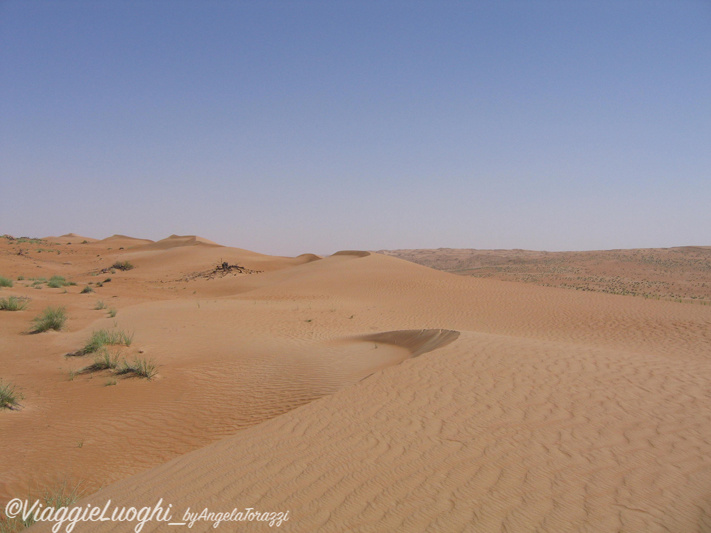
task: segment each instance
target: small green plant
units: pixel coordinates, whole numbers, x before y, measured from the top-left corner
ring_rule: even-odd
[[[70,507],[80,498],[81,492],[78,484],[71,489],[66,482],[56,487],[49,489],[45,489],[43,493],[39,498],[35,497],[27,497],[28,501],[40,500],[41,504],[38,507],[38,511],[48,508],[53,508],[58,509],[62,507]],[[17,533],[33,525],[36,521],[36,515],[33,513],[24,520],[22,514],[12,518],[0,519],[0,533]]]
[[[98,300],[94,308],[96,310],[101,310],[106,308],[106,307],[105,303],[101,300]]]
[[[0,287],[13,287],[13,282],[11,279],[1,276],[0,277]]]
[[[153,378],[157,373],[157,369],[154,362],[143,358],[134,358],[134,360],[131,364],[124,359],[118,367],[117,366],[116,372],[120,375],[132,373],[140,377],[143,377],[149,380]]]
[[[16,278],[18,279],[16,280],[21,281],[25,279],[24,276],[21,275]]]
[[[112,269],[125,271],[133,269],[135,267],[128,261],[117,261],[112,265]]]
[[[94,292],[94,289],[88,285],[83,288],[80,294],[86,294]]]
[[[117,313],[117,309],[113,308],[108,309],[109,317],[113,318],[115,317]]]
[[[28,303],[28,298],[20,298],[13,296],[9,297],[0,299],[0,310],[16,311],[23,310],[27,307]]]
[[[104,347],[94,360],[93,364],[82,370],[82,372],[87,372],[98,371],[117,368],[119,364],[118,357],[118,351],[112,354]]]
[[[65,308],[61,307],[47,307],[41,314],[33,319],[34,325],[31,333],[38,333],[47,331],[51,329],[58,331],[62,329],[67,319]]]
[[[45,506],[53,507],[57,509],[63,507],[68,507],[73,505],[78,500],[82,493],[79,483],[71,487],[65,480],[60,486],[45,490],[42,498],[45,502]]]
[[[113,386],[117,385],[117,383],[116,379],[109,379],[105,384],[105,386]]]
[[[103,346],[110,345],[121,345],[130,346],[133,339],[133,334],[128,334],[122,330],[116,331],[102,330],[93,331],[89,340],[82,350],[84,354],[94,353],[100,350]]]
[[[11,383],[4,383],[0,379],[0,409],[16,409],[19,405],[19,401],[22,397],[22,396]]]
[[[65,286],[69,284],[65,278],[64,277],[55,275],[51,277],[47,283],[47,287],[52,288],[60,288]]]

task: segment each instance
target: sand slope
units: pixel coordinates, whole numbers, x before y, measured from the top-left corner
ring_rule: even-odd
[[[709,443],[711,438],[708,399],[699,413],[699,401],[708,391],[708,369],[696,366],[670,373],[666,359],[594,349],[573,349],[570,345],[468,333],[446,348],[387,369],[354,386],[102,491],[92,499],[140,506],[163,498],[184,508],[256,508],[262,510],[291,510],[292,519],[281,528],[291,531],[701,531],[711,528],[709,513]],[[265,527],[255,524],[239,530],[259,530]]]
[[[453,275],[378,254],[348,252],[326,257],[275,258],[237,249],[195,244],[101,252],[103,263],[77,245],[73,270],[84,273],[114,258],[128,258],[137,265],[97,290],[120,304],[117,326],[135,332],[135,341],[124,353],[152,357],[160,364],[156,380],[125,379],[107,388],[101,375],[64,378],[67,366],[86,364],[60,357],[80,345],[93,328],[112,327],[113,319],[96,316],[84,294],[41,291],[43,300],[69,302],[74,317],[67,331],[36,336],[16,335],[27,318],[15,315],[0,324],[11,345],[1,352],[7,375],[27,389],[24,409],[0,415],[0,432],[8,437],[0,487],[5,498],[26,486],[33,474],[38,482],[61,476],[83,480],[91,490],[115,482],[79,503],[146,506],[162,498],[180,514],[187,508],[289,510],[291,519],[279,528],[293,531],[710,531],[711,525],[711,307],[589,293]],[[260,273],[190,278],[191,271],[213,269],[218,254]],[[127,531],[126,524],[91,524],[91,531]],[[0,270],[18,269],[16,257],[0,255]],[[239,523],[239,530],[267,530],[263,524]],[[32,289],[17,286],[2,292],[24,294]],[[192,530],[211,531],[210,523],[196,523]],[[181,528],[153,525],[151,531],[175,531]]]

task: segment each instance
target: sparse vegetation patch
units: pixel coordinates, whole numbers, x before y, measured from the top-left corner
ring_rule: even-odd
[[[20,393],[16,391],[15,386],[9,383],[5,383],[0,379],[0,409],[16,409],[19,405],[19,400],[23,397]]]
[[[29,299],[11,296],[7,298],[0,298],[0,310],[17,311],[23,310],[27,307]]]
[[[60,288],[66,286],[70,284],[64,277],[55,275],[51,277],[47,283],[47,287],[52,288]]]
[[[119,356],[118,352],[110,353],[108,349],[103,348],[99,354],[95,358],[93,364],[83,369],[82,372],[90,372],[117,368],[119,364]]]
[[[58,331],[62,329],[67,319],[65,308],[61,307],[47,307],[41,314],[33,319],[34,326],[31,332],[34,333],[38,333],[47,331],[51,329]]]
[[[40,497],[28,497],[27,500],[31,502],[38,499],[41,503],[37,511],[38,513],[47,508],[59,509],[63,507],[72,507],[82,494],[79,484],[73,487],[69,487],[68,483],[64,482],[56,487],[45,489]],[[12,519],[0,516],[0,533],[17,533],[33,525],[37,521],[34,513],[23,521],[22,514],[12,518]]]
[[[82,350],[80,355],[98,352],[103,347],[107,345],[121,345],[130,346],[133,339],[133,333],[129,334],[122,330],[112,331],[101,329],[93,332],[89,340]]]
[[[152,378],[157,374],[157,367],[153,361],[142,358],[136,358],[130,363],[124,359],[121,364],[117,367],[116,371],[120,375],[132,373],[137,376],[145,378],[150,380]]]
[[[135,267],[128,261],[116,261],[112,266],[111,268],[117,270],[127,271],[132,269]]]
[[[222,262],[211,270],[200,272],[194,272],[181,279],[174,281],[191,281],[197,279],[212,279],[224,277],[228,275],[251,274],[257,274],[264,271],[254,270],[235,264],[230,264],[227,262]]]

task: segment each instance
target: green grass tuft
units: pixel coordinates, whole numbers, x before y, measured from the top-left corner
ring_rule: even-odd
[[[112,269],[125,271],[133,269],[135,267],[128,261],[117,261],[112,265]]]
[[[97,310],[101,310],[106,308],[106,304],[101,300],[98,300],[96,304],[94,309]]]
[[[1,276],[0,277],[0,287],[13,287],[13,282],[11,279]]]
[[[67,319],[65,308],[61,307],[47,307],[40,316],[33,318],[34,328],[32,329],[32,333],[38,333],[50,330],[51,329],[58,331],[62,329]]]
[[[79,485],[71,487],[65,482],[51,489],[45,489],[40,497],[27,497],[29,503],[39,499],[41,503],[40,509],[70,507],[76,503],[82,494]],[[34,514],[23,520],[21,514],[11,519],[6,517],[4,518],[0,517],[0,533],[17,533],[31,526],[36,522],[36,518]]]
[[[82,289],[81,294],[85,294],[94,292],[94,289],[88,285]]]
[[[87,372],[104,370],[117,368],[119,364],[118,357],[118,351],[112,354],[104,347],[94,360],[93,364],[83,369],[82,372]]]
[[[11,383],[4,384],[0,379],[0,409],[15,409],[19,404],[19,400],[23,397],[20,393],[16,391],[15,387]]]
[[[117,366],[116,372],[121,375],[124,374],[132,373],[140,377],[143,377],[149,380],[153,378],[157,373],[157,367],[153,361],[142,358],[134,358],[134,361],[130,363],[124,359],[118,367]]]
[[[28,298],[20,298],[13,296],[9,297],[0,299],[0,310],[16,311],[23,310],[27,307],[28,303]]]
[[[60,288],[70,284],[69,283],[64,277],[55,275],[51,277],[47,283],[47,287],[52,288]]]
[[[133,333],[128,334],[122,330],[112,331],[101,329],[93,332],[89,340],[82,351],[86,354],[90,353],[94,353],[100,350],[103,346],[110,345],[121,345],[130,346],[133,339]]]

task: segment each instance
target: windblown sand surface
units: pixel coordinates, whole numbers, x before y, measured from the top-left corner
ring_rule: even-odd
[[[151,506],[161,498],[172,505],[177,519],[186,509],[291,511],[281,531],[711,531],[711,307],[458,276],[379,254],[346,252],[323,258],[312,255],[284,259],[221,246],[201,238],[174,236],[155,243],[118,236],[98,241],[71,235],[34,243],[0,239],[0,276],[26,278],[0,294],[32,297],[27,311],[0,311],[0,379],[14,383],[24,393],[21,410],[0,412],[0,503],[60,480],[80,481],[89,495],[78,504]],[[123,357],[153,358],[159,374],[152,380],[112,375],[110,371],[68,373],[90,366],[93,356],[63,357],[81,348],[94,329],[119,329],[135,333],[132,346],[119,348]],[[48,305],[65,305],[69,319],[64,331],[27,335],[31,319]],[[58,274],[78,284],[64,288],[33,288],[34,278]],[[131,531],[127,523],[78,524],[76,531]],[[223,531],[269,530],[263,522],[220,525]],[[118,260],[133,263],[133,270],[103,271]],[[115,318],[95,308],[98,299],[117,310]],[[143,531],[182,531],[181,527],[151,525]],[[199,522],[191,530],[212,531],[212,523]],[[36,531],[48,531],[51,524],[37,524]],[[79,293],[91,281],[95,292]]]

